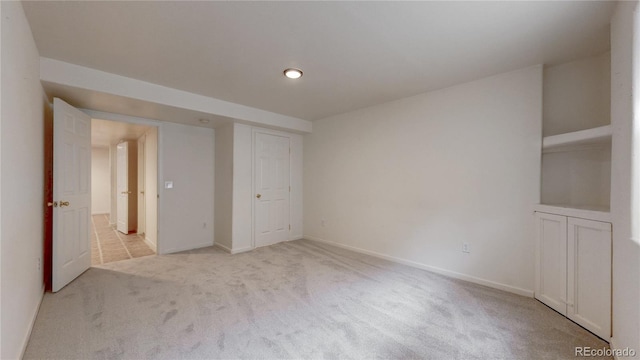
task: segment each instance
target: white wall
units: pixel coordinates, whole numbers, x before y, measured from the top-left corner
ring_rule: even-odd
[[[579,151],[569,151],[545,153],[542,159],[542,169],[541,204],[555,204],[564,206],[579,207],[609,211],[610,205],[611,159],[611,148],[609,144],[601,144],[589,149],[583,149]]]
[[[1,274],[2,264],[2,233],[1,229],[2,219],[2,206],[0,206],[0,356],[2,356],[2,338],[1,334],[2,322],[2,278]],[[3,67],[2,68],[3,58],[2,53],[3,49],[2,44],[2,21],[3,15],[2,6],[0,6],[0,79],[2,79]],[[0,83],[0,119],[2,116],[2,104],[3,100],[2,91],[3,86]],[[2,202],[2,169],[0,165],[0,205]],[[2,123],[0,120],[0,161],[2,154]]]
[[[43,208],[44,204],[43,189],[43,169],[44,109],[47,105],[43,98],[43,90],[39,80],[39,55],[20,2],[4,2],[0,3],[2,15],[1,20],[1,56],[2,74],[1,85],[2,91],[1,127],[1,162],[3,170],[1,174],[0,237],[2,245],[0,279],[2,299],[0,307],[2,332],[0,338],[1,348],[0,359],[19,359],[26,344],[43,292],[43,274],[37,263],[42,260],[43,246]]]
[[[215,242],[229,251],[232,251],[232,218],[233,196],[233,147],[234,125],[229,123],[228,125],[215,129],[215,230]]]
[[[232,228],[232,251],[236,252],[245,251],[253,248],[252,234],[253,226],[252,205],[253,199],[252,176],[253,178],[252,161],[253,151],[252,130],[251,126],[239,124],[234,124],[233,157],[233,202],[232,217],[233,221]]]
[[[162,254],[213,245],[214,237],[214,133],[213,129],[169,123],[163,123],[160,142],[162,157],[161,171],[163,184],[167,181],[173,181],[173,189],[161,189],[160,195],[161,199],[160,228],[160,240],[158,244],[158,252]]]
[[[612,322],[613,330],[612,347],[619,348],[629,347],[636,350],[636,359],[640,359],[640,234],[637,224],[639,215],[640,167],[638,161],[640,153],[640,119],[638,119],[640,79],[636,70],[640,68],[640,39],[636,35],[640,34],[640,23],[637,0],[632,2],[618,2],[611,22],[611,121],[613,126],[611,197],[611,213],[613,220],[613,296],[612,300],[613,316]],[[632,162],[634,151],[636,161]]]
[[[291,217],[291,226],[290,239],[293,240],[303,238],[303,215],[304,211],[303,202],[303,146],[303,136],[298,134],[290,134],[291,138],[291,193],[290,197],[291,205],[291,209],[290,213]]]
[[[543,95],[543,135],[547,136],[587,129],[610,124],[610,100],[611,96],[610,75],[610,52],[598,56],[544,68]],[[546,204],[557,204],[565,206],[594,208],[608,212],[610,205],[611,153],[610,144],[602,144],[594,148],[577,151],[547,152],[542,155],[542,174],[541,203]]]
[[[544,68],[543,95],[543,136],[554,135],[606,125],[610,123],[610,52],[601,55],[572,62]]]
[[[304,232],[306,238],[319,239],[405,261],[440,272],[523,294],[532,295],[534,284],[533,204],[539,202],[542,99],[542,67],[536,66],[316,121],[313,133],[304,137]],[[462,242],[470,243],[471,254],[461,253]]]
[[[91,189],[92,193],[91,200],[92,214],[109,214],[111,210],[111,177],[109,157],[109,148],[92,147],[91,170]]]
[[[158,129],[152,126],[145,134],[145,211],[145,239],[157,250],[157,230],[158,208]]]

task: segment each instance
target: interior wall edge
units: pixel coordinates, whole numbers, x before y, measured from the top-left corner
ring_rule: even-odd
[[[156,254],[157,252],[157,248],[156,244],[155,244],[150,240],[146,237],[146,233],[145,236],[143,240]]]
[[[40,296],[40,299],[35,308],[33,312],[33,315],[30,321],[27,331],[23,344],[21,348],[20,359],[24,357],[25,352],[35,324],[36,319],[40,309],[45,293],[45,285],[43,284]]]

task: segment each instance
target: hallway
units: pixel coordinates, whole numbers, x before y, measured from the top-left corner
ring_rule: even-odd
[[[92,215],[91,252],[91,262],[92,266],[100,265],[122,260],[137,258],[156,254],[145,242],[142,236],[137,234],[133,234],[125,235],[115,230],[109,223],[108,215],[104,214]]]

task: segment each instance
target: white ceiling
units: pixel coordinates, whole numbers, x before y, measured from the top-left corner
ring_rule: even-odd
[[[150,128],[147,126],[138,125],[127,123],[96,119],[92,119],[91,137],[92,147],[109,147],[110,144],[114,144],[119,142],[122,140],[133,140],[137,139],[145,133]]]
[[[28,2],[23,3],[41,56],[55,59],[302,119],[313,120],[499,73],[538,64],[558,64],[609,50],[609,20],[615,3],[590,1],[476,2],[96,2]],[[304,77],[294,82],[284,78],[282,72],[285,67],[298,67],[304,70]]]

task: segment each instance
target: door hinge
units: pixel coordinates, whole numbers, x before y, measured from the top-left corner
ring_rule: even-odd
[[[289,186],[289,192],[291,192],[291,186]]]
[[[291,231],[291,225],[289,223],[289,231]]]

